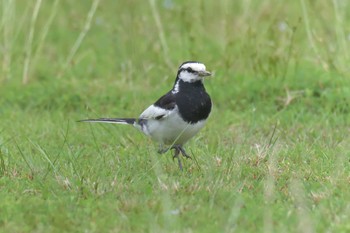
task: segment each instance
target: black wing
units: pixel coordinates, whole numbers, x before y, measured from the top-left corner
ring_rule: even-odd
[[[175,95],[170,91],[159,99],[153,104],[150,106],[140,115],[140,119],[154,119],[158,120],[162,119],[166,117],[170,114],[170,111],[174,109],[176,105],[175,99]]]
[[[167,110],[171,110],[175,108],[176,104],[175,99],[175,94],[173,94],[170,90],[168,93],[163,96],[154,103],[154,106],[162,108]]]

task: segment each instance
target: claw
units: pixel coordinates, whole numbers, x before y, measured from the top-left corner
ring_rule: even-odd
[[[173,161],[176,157],[178,160],[178,162],[179,168],[182,172],[183,170],[183,169],[180,157],[179,158],[180,150],[176,148],[174,148],[175,150],[175,152],[173,156]]]
[[[181,159],[179,155],[181,152],[182,156],[183,156],[188,159],[192,159],[186,152],[182,146],[180,145],[174,145],[168,148],[160,148],[158,151],[158,153],[162,154],[167,152],[168,150],[173,149],[175,150],[173,157],[173,159],[174,161],[176,157],[178,160],[178,164],[181,171],[183,171],[183,169]]]
[[[192,157],[190,157],[182,147],[179,147],[180,150],[182,155],[188,159],[192,159]]]
[[[169,149],[170,148],[161,148],[157,151],[159,154],[163,154],[166,153]]]

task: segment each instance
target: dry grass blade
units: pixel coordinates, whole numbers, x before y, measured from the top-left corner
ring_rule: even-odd
[[[82,43],[82,42],[86,36],[89,31],[91,27],[91,23],[97,9],[100,0],[94,0],[92,4],[83,28],[74,44],[69,53],[61,71],[59,75],[58,76],[59,78],[64,74],[66,70],[70,65],[74,57]]]
[[[1,20],[1,24],[0,31],[2,30],[2,36],[3,34],[2,43],[3,50],[2,54],[3,58],[2,65],[2,74],[4,80],[9,79],[10,79],[11,56],[12,47],[13,41],[13,31],[15,16],[15,6],[14,1],[3,1],[2,4],[3,12]]]
[[[162,47],[164,60],[168,66],[169,68],[173,68],[173,65],[169,59],[169,51],[165,36],[164,31],[159,14],[159,13],[156,6],[155,0],[149,0],[149,2],[155,22],[157,27],[159,39]]]
[[[28,38],[26,43],[25,54],[24,66],[23,73],[22,82],[23,84],[27,84],[29,80],[30,70],[29,71],[32,53],[32,47],[35,30],[35,25],[37,18],[41,5],[42,0],[37,0],[35,5],[34,8],[30,24],[30,28]]]
[[[295,205],[299,222],[298,225],[298,232],[309,233],[315,232],[314,230],[314,226],[312,220],[310,216],[309,205],[308,203],[306,194],[301,181],[296,179],[293,179],[290,184],[290,192],[294,200]]]
[[[53,3],[52,9],[50,15],[43,29],[40,37],[38,40],[38,46],[33,56],[33,60],[32,63],[34,67],[39,56],[41,51],[44,44],[44,42],[48,34],[49,30],[56,15],[57,11],[58,5],[60,2],[60,0],[55,0],[54,5]]]

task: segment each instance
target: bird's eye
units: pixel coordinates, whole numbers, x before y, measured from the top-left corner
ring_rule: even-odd
[[[186,70],[190,73],[192,73],[196,74],[198,72],[194,70],[190,67],[189,66]]]

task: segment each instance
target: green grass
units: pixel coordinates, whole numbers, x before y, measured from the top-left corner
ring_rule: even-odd
[[[0,198],[0,232],[350,232],[350,134],[349,16],[349,4],[345,1],[309,1],[303,0],[285,3],[275,0],[261,1],[83,1],[58,0],[54,1],[1,1],[0,36]],[[212,115],[203,131],[185,146],[195,159],[183,161],[185,172],[180,172],[170,153],[162,155],[156,153],[157,145],[131,127],[116,125],[82,124],[75,121],[89,117],[134,117],[167,91],[173,83],[178,65],[187,60],[200,60],[216,75],[205,83],[214,103]]]

